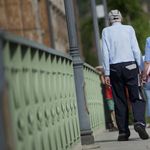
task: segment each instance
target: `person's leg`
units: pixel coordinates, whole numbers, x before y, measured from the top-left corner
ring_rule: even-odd
[[[135,66],[137,67],[132,69],[129,67],[133,65],[133,64],[137,65],[135,63],[131,64],[127,64],[129,63],[125,64],[124,73],[123,72],[124,76],[125,83],[128,89],[129,95],[129,99],[132,106],[132,108],[134,119],[134,123],[139,122],[140,122],[145,126],[146,126],[145,119],[145,110],[146,102],[145,102],[141,88],[139,74],[139,70],[137,66]],[[131,69],[128,69],[129,68]]]
[[[150,129],[150,117],[148,117],[149,119],[149,126],[148,126]]]
[[[116,121],[114,107],[114,103],[112,99],[107,99],[106,98],[107,102],[110,112],[112,115],[114,122],[115,125],[113,126],[117,129],[118,129]]]
[[[147,82],[144,86],[143,84],[143,88],[145,95],[147,103],[147,116],[149,119],[149,126],[147,127],[150,127],[150,82]]]
[[[130,134],[130,132],[128,126],[128,106],[127,101],[125,88],[124,81],[121,76],[122,72],[121,74],[121,64],[117,64],[113,65],[110,65],[110,78],[112,86],[112,92],[114,100],[115,106],[115,114],[118,127],[120,136],[122,134],[127,134],[128,136],[126,139],[127,140],[128,138]]]
[[[145,110],[146,102],[145,102],[141,88],[140,81],[139,73],[139,69],[136,64],[137,63],[130,63],[132,64],[126,63],[124,63],[124,72],[123,70],[124,80],[126,85],[128,89],[130,102],[131,102],[133,112],[134,120],[134,127],[135,131],[139,133],[140,138],[144,139],[148,139],[148,135],[145,130],[146,123],[145,120]]]
[[[118,130],[118,128],[115,115],[115,111],[113,110],[111,110],[111,113],[113,117],[116,129],[117,128]]]

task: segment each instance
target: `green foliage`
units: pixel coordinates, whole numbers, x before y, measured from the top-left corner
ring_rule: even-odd
[[[91,12],[91,8],[90,1],[88,0],[83,0],[85,1],[79,0],[77,0],[77,3],[79,7],[79,11],[80,17],[79,15],[80,21],[81,37],[82,41],[83,55],[85,59],[84,61],[89,64],[93,66],[97,66],[98,65],[97,56],[94,52],[93,54],[93,48],[94,40],[93,42],[94,36],[93,21],[92,22]]]
[[[150,30],[149,23],[147,15],[143,10],[139,2],[143,2],[143,0],[118,0],[107,0],[108,12],[111,10],[116,9],[120,10],[124,18],[123,20],[123,24],[127,25],[128,24],[132,25],[135,30],[138,42],[143,55],[144,55],[145,51],[145,42],[147,37],[149,37]],[[95,53],[93,51],[94,39],[94,35],[93,24],[90,12],[91,12],[90,3],[88,0],[83,0],[85,1],[79,0],[77,0],[77,1],[79,8],[80,20],[81,34],[83,50],[83,54],[86,62],[93,66],[97,66],[98,65],[97,61],[97,57]],[[103,27],[104,29],[104,23],[103,19],[99,19],[100,32],[101,34]]]
[[[96,65],[97,67],[98,63],[96,51],[93,50],[95,45],[95,39],[94,34],[93,21],[91,15],[91,5],[89,0],[83,0],[85,1],[79,0],[77,0],[77,3],[79,7],[79,11],[80,17],[79,15],[80,21],[81,37],[82,41],[83,53],[85,59],[84,61],[89,64],[95,67]],[[104,19],[99,19],[99,24],[101,24],[100,28],[100,32],[101,32],[104,26],[104,21],[101,21]],[[100,3],[102,2],[100,1],[95,1]]]
[[[95,53],[92,52],[93,43],[92,42],[92,37],[94,36],[93,25],[92,19],[91,17],[86,19],[85,19],[82,24],[81,27],[82,33],[81,31],[82,40],[83,52],[85,60],[85,62],[93,66],[97,66],[98,64],[97,60],[97,56],[93,54]]]
[[[79,8],[79,12],[80,16],[78,17],[82,18],[80,20],[81,23],[84,18],[85,18],[88,11],[89,6],[89,2],[88,1],[90,0],[83,0],[85,1],[79,0],[77,0],[77,3]]]

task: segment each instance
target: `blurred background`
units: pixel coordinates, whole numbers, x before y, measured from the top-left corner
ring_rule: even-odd
[[[69,54],[69,49],[67,28],[65,15],[64,2],[63,0],[4,0],[0,0],[0,15],[1,13],[0,22],[0,27],[7,31],[37,42],[38,42],[47,46],[63,52]],[[150,0],[131,0],[133,1],[127,0],[106,0],[108,13],[111,9],[116,9],[120,10],[124,19],[123,24],[129,25],[133,26],[136,32],[137,38],[142,52],[144,55],[145,40],[149,35],[150,27],[149,23],[150,15]],[[74,11],[75,15],[75,19],[80,55],[83,60],[89,64],[93,66],[98,66],[96,51],[93,26],[91,8],[90,0],[73,0]],[[100,33],[100,37],[103,28],[105,27],[105,23],[104,18],[98,18]],[[96,5],[102,5],[102,0],[96,0]]]
[[[124,19],[123,20],[123,24],[128,25],[132,25],[135,30],[136,34],[142,54],[144,54],[145,42],[147,37],[149,37],[150,33],[149,21],[150,17],[150,0],[131,0],[133,1],[127,0],[107,0],[107,6],[108,12],[111,10],[116,9],[120,10]],[[77,0],[79,9],[79,13],[81,30],[82,40],[83,52],[85,60],[85,61],[94,66],[98,65],[97,64],[96,57],[96,53],[94,43],[94,36],[92,20],[89,0],[83,0],[85,1],[79,0]],[[99,23],[100,34],[101,36],[102,30],[105,26],[104,18],[100,18],[102,19],[98,19]],[[97,0],[97,5],[98,5],[102,4],[102,0]]]
[[[69,54],[69,45],[67,27],[65,13],[64,4],[64,0],[0,0],[0,15],[1,13],[0,22],[0,27],[6,31],[26,38],[52,48],[59,51]],[[150,0],[107,0],[106,3],[108,12],[113,9],[118,9],[122,14],[123,18],[123,24],[128,25],[132,25],[135,30],[138,42],[143,55],[144,55],[145,51],[145,43],[146,39],[150,34],[150,22],[149,24],[150,16]],[[82,59],[87,63],[94,67],[98,65],[97,55],[95,41],[93,24],[90,0],[73,0],[74,11],[77,36],[80,55]],[[98,18],[100,34],[100,38],[103,29],[105,26],[105,21],[104,17]],[[96,0],[96,5],[102,5],[103,0]],[[130,123],[132,123],[133,119],[131,114]]]

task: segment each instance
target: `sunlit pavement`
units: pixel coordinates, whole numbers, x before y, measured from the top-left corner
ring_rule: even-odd
[[[118,135],[118,131],[115,131],[111,132],[107,131],[102,133],[97,137],[95,139],[95,144],[94,144],[90,146],[83,146],[83,150],[148,150],[148,149],[150,150],[150,138],[148,140],[144,140],[140,139],[140,138],[137,132],[134,131],[133,126],[128,127],[130,128],[131,136],[130,136],[128,141],[125,141],[121,142],[117,141]],[[150,128],[146,128],[146,130],[150,137],[150,129]]]

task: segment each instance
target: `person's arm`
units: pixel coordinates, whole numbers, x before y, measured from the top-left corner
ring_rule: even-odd
[[[102,66],[98,66],[94,68],[98,70],[99,70],[100,77],[102,85],[103,84],[105,84],[104,74],[104,70]]]
[[[144,68],[144,64],[142,56],[138,43],[134,29],[131,27],[130,34],[131,45],[131,49],[132,49],[135,60],[140,68],[141,72],[143,72]]]
[[[100,71],[101,71],[101,72],[104,76],[104,70],[103,66],[98,66],[94,68],[96,69]]]
[[[98,69],[103,69],[103,67],[101,66],[96,66],[95,69],[100,70]]]
[[[147,74],[148,68],[150,64],[150,37],[146,39],[145,52],[145,57],[144,66],[144,70],[142,76],[142,83],[145,84],[146,83],[148,78]]]
[[[107,86],[107,87],[111,86],[110,83],[110,77],[109,76],[105,76],[105,83]]]
[[[105,32],[103,29],[102,36],[102,62],[105,73],[105,82],[106,86],[110,86],[110,79],[109,74],[110,76],[110,71],[109,56],[108,49],[106,41]]]
[[[111,75],[110,74],[109,58],[108,49],[106,41],[105,32],[105,30],[103,30],[102,35],[102,63],[106,77],[107,76]]]
[[[105,84],[104,75],[102,75],[100,76],[102,84]]]
[[[150,64],[150,61],[144,61],[144,68],[143,75],[146,76],[147,74],[148,69]]]
[[[148,77],[147,73],[149,65],[150,65],[150,61],[145,61],[144,64],[144,70],[142,76],[142,82],[144,85],[147,81]]]

